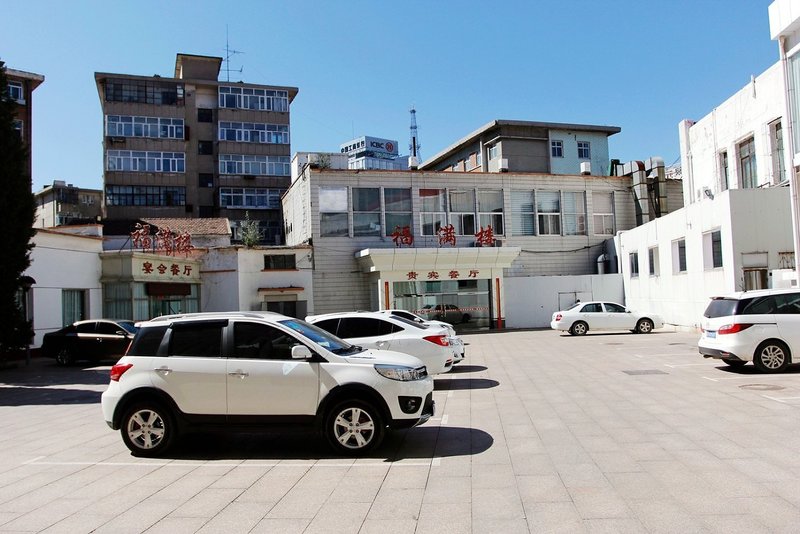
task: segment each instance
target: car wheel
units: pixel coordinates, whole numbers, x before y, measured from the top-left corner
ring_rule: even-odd
[[[747,362],[742,360],[735,359],[731,359],[723,358],[722,361],[729,366],[733,368],[739,368],[744,366]]]
[[[70,350],[67,348],[60,348],[56,354],[56,363],[61,366],[68,366],[72,364],[74,360]]]
[[[761,372],[783,372],[790,362],[790,356],[788,348],[784,343],[776,340],[772,340],[762,343],[756,350],[753,360],[755,367]]]
[[[462,317],[462,321],[463,323],[467,323],[470,321],[471,317],[469,314],[464,314]]]
[[[570,334],[578,336],[587,334],[588,329],[588,324],[582,321],[577,321],[571,326],[569,330]]]
[[[171,414],[162,405],[152,402],[135,403],[128,409],[122,419],[121,432],[124,443],[135,456],[152,457],[162,454],[171,446],[176,430]]]
[[[330,444],[337,452],[349,455],[364,453],[377,447],[383,439],[385,429],[381,415],[377,409],[370,404],[359,400],[350,400],[338,404],[329,412],[325,420],[325,427],[324,432]]]
[[[637,333],[644,334],[651,333],[653,329],[653,322],[648,319],[641,319],[637,324],[636,329]]]

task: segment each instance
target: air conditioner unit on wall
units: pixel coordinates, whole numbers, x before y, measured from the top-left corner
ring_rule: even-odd
[[[506,158],[500,158],[498,166],[498,170],[501,172],[508,172],[509,168],[508,163],[508,159]]]

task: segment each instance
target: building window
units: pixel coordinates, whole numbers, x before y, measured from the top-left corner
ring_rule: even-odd
[[[23,128],[23,121],[14,119],[12,123],[13,127],[14,130],[19,137],[20,141],[24,139]]]
[[[214,187],[214,177],[213,173],[199,173],[198,178],[198,183],[199,187],[210,188]]]
[[[174,139],[184,139],[184,120],[176,118],[163,118],[139,116],[110,115],[106,117],[106,135],[116,137],[134,137],[151,138]]]
[[[530,236],[535,235],[535,222],[534,191],[511,191],[511,198],[512,220],[512,235],[526,235]]]
[[[296,270],[296,258],[294,254],[289,254],[287,255],[264,255],[264,270]]]
[[[421,213],[420,211],[422,235],[432,236],[436,235],[440,228],[447,225],[446,220],[445,197],[445,189],[420,189],[419,193],[421,204]]]
[[[564,158],[563,147],[563,141],[559,140],[551,140],[551,157]]]
[[[291,172],[290,156],[259,156],[253,155],[219,154],[219,173],[227,175],[280,176],[290,176]]]
[[[197,108],[197,121],[203,123],[209,123],[213,122],[213,113],[212,109],[204,108]]]
[[[677,240],[672,242],[673,269],[673,273],[682,273],[687,271],[686,256],[686,250],[685,239]]]
[[[482,155],[480,151],[476,153],[476,165],[477,167],[481,167],[482,163]]]
[[[108,206],[180,206],[185,205],[185,187],[155,186],[131,186],[109,185],[105,187],[106,202]]]
[[[285,125],[258,123],[228,122],[219,121],[219,140],[224,141],[247,142],[269,144],[289,144],[289,126]]]
[[[25,104],[24,93],[23,85],[19,82],[7,81],[8,92],[10,99],[15,101],[21,104]]]
[[[413,236],[412,219],[412,213],[411,188],[384,188],[383,193],[384,198],[385,220],[386,233],[391,235],[397,227],[403,228],[408,226],[411,231]]]
[[[584,141],[577,141],[578,157],[580,159],[590,159],[591,157],[590,146],[590,142]]]
[[[539,235],[561,235],[561,204],[559,191],[536,191],[536,202],[538,229]]]
[[[631,273],[631,277],[639,277],[639,265],[638,252],[634,252],[629,254],[630,269]]]
[[[453,225],[456,235],[470,236],[476,234],[475,219],[475,190],[451,190],[448,192],[449,208],[449,222]]]
[[[219,86],[219,108],[244,109],[266,111],[289,112],[289,106],[288,91],[282,90],[274,90],[229,86]]]
[[[613,203],[613,192],[604,193],[598,192],[592,192],[594,235],[613,235],[615,232],[615,227]]]
[[[320,235],[323,237],[349,236],[348,211],[348,192],[347,187],[319,187]]]
[[[648,250],[648,258],[649,272],[650,276],[658,276],[660,272],[659,263],[659,256],[657,247],[650,247]]]
[[[108,150],[106,153],[106,170],[111,171],[146,172],[181,173],[185,172],[185,153],[159,152],[130,151],[118,150]]]
[[[198,155],[213,155],[213,141],[198,141]]]
[[[498,157],[499,155],[499,145],[495,144],[488,147],[488,160],[492,160]]]
[[[381,221],[380,188],[361,188],[355,187],[352,189],[353,215],[353,236],[381,236]]]
[[[773,173],[773,184],[780,184],[786,179],[785,172],[783,138],[783,133],[781,121],[774,121],[770,126],[770,136],[772,147]]]
[[[479,225],[482,229],[491,226],[494,235],[504,235],[504,217],[503,194],[503,190],[479,190],[477,196],[477,201]]]
[[[729,187],[729,160],[727,151],[723,151],[719,153],[720,171],[720,191],[726,191]]]
[[[239,209],[280,209],[280,199],[282,191],[279,189],[255,188],[220,188],[220,207],[224,208]]]
[[[753,188],[757,187],[757,179],[756,156],[755,151],[754,138],[752,137],[738,145],[738,152],[739,156],[741,188]]]
[[[105,84],[105,95],[106,101],[141,103],[161,105],[184,105],[184,85],[180,83],[161,82],[140,80],[124,80],[106,79]]]
[[[584,192],[563,192],[563,223],[565,235],[586,235],[586,217],[585,196]]]
[[[67,326],[72,324],[77,321],[87,319],[86,306],[86,290],[62,289],[62,325]],[[94,329],[93,322],[90,327]],[[94,333],[93,331],[88,333]]]
[[[720,229],[703,235],[703,248],[704,264],[706,269],[721,268],[723,265],[721,233]]]

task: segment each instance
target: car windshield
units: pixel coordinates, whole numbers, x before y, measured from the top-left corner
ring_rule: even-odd
[[[721,298],[719,299],[712,299],[705,311],[703,315],[707,318],[714,318],[735,315],[737,306],[740,300],[735,299],[727,299]]]
[[[364,351],[363,347],[353,345],[318,327],[298,319],[278,321],[283,325],[288,327],[335,354],[340,356],[344,356],[359,353]]]
[[[138,329],[133,321],[118,321],[117,324],[128,332],[133,334],[137,334]]]

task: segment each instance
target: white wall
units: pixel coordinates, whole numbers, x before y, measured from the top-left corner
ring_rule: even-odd
[[[575,293],[580,301],[597,300],[607,300],[624,304],[623,277],[618,274],[607,274],[604,275],[504,277],[504,283],[506,324],[507,328],[533,328],[549,326],[553,312],[560,310],[559,294]]]
[[[87,291],[87,318],[102,318],[101,264],[102,238],[96,237],[72,235],[39,229],[33,239],[34,247],[31,253],[31,264],[24,274],[32,277],[37,281],[32,288],[34,329],[35,334],[33,346],[41,346],[43,334],[63,328],[62,308],[62,289],[81,289]]]
[[[661,314],[667,323],[689,327],[697,327],[710,297],[743,290],[742,266],[744,255],[765,251],[769,270],[781,268],[779,252],[792,251],[791,220],[788,188],[768,188],[764,189],[736,189],[717,194],[713,200],[706,199],[644,225],[619,234],[620,263],[624,278],[626,304],[635,309],[646,309]],[[704,235],[716,230],[721,232],[723,268],[714,268],[709,264]],[[673,243],[684,238],[686,245],[686,272],[676,272]],[[658,267],[656,275],[649,275],[648,250],[651,246],[658,249]],[[639,276],[632,277],[629,257],[632,252],[639,252]]]

